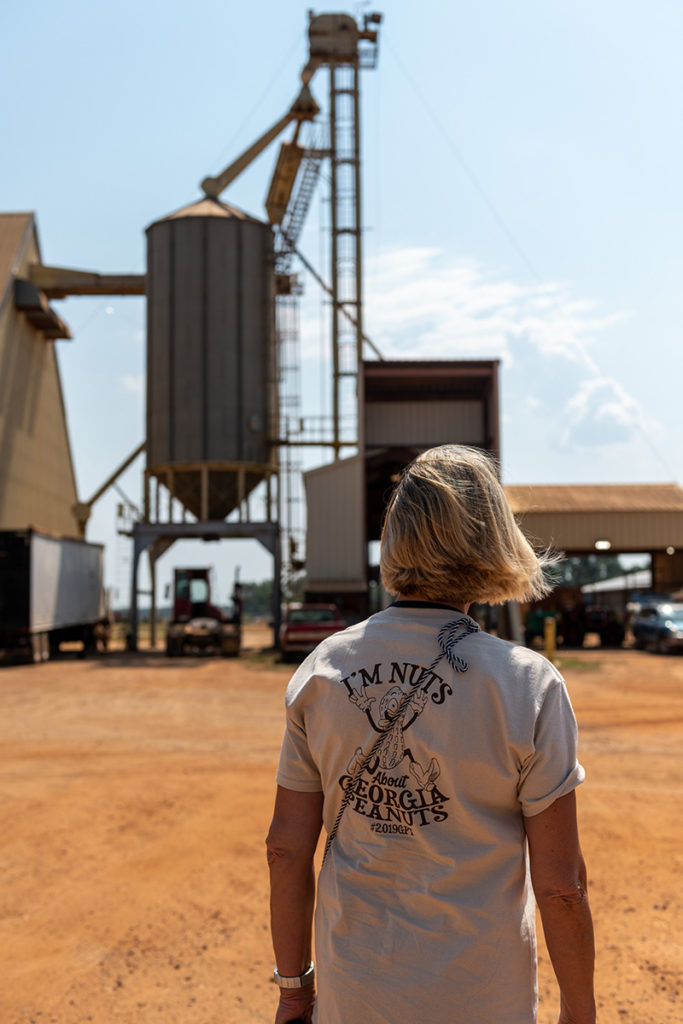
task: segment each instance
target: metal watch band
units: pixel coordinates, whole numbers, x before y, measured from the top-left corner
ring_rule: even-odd
[[[281,975],[276,967],[273,973],[276,984],[281,988],[294,989],[301,988],[313,983],[315,975],[315,970],[313,961],[311,961],[307,969],[299,976],[289,977]]]

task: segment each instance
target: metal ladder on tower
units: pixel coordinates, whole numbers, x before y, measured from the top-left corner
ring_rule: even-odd
[[[287,275],[290,271],[299,236],[307,215],[318,180],[323,159],[328,155],[328,151],[318,146],[311,146],[306,148],[302,161],[302,170],[299,184],[294,198],[288,207],[275,239],[275,272]]]
[[[278,434],[284,443],[280,448],[281,515],[283,534],[283,581],[285,597],[291,600],[299,566],[303,564],[302,559],[305,537],[302,465],[297,448],[288,442],[300,438],[303,431],[301,412],[301,391],[299,345],[299,297],[301,288],[291,281],[288,292],[277,296],[276,304],[279,363],[279,386],[280,422]],[[298,187],[275,236],[275,272],[277,276],[289,277],[296,254],[296,245],[308,212],[318,179],[322,162],[328,153],[314,144],[305,148]]]

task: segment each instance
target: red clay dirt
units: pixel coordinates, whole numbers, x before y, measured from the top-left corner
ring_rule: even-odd
[[[292,669],[259,652],[268,635],[248,630],[246,657],[167,659],[158,651],[134,656],[118,651],[90,661],[68,656],[43,665],[1,668],[2,815],[0,937],[3,953],[0,1024],[270,1024],[276,1001],[268,927],[267,884],[263,843],[271,812],[276,761],[282,728],[282,697]],[[627,650],[613,652],[596,649],[570,653],[560,660],[580,722],[582,759],[589,777],[579,792],[583,844],[589,870],[598,949],[599,1024],[679,1024],[683,1019],[683,815],[683,659]],[[557,993],[544,949],[540,949],[541,1024],[556,1024]]]

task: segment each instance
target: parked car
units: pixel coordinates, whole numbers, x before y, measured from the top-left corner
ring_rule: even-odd
[[[668,653],[674,650],[683,649],[683,603],[666,602],[668,603],[643,604],[634,617],[631,626],[637,648],[645,648],[662,653]]]
[[[304,655],[310,652],[324,639],[346,628],[346,624],[335,604],[308,604],[292,604],[285,609],[279,635],[280,646],[283,659],[285,660],[294,655]]]

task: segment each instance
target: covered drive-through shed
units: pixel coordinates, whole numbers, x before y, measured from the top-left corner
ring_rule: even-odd
[[[508,485],[505,489],[510,504],[523,530],[535,547],[547,547],[564,552],[569,556],[608,551],[613,554],[632,553],[649,553],[652,560],[652,589],[663,593],[683,586],[683,489],[675,484],[640,484],[635,485],[544,485],[530,486]]]

